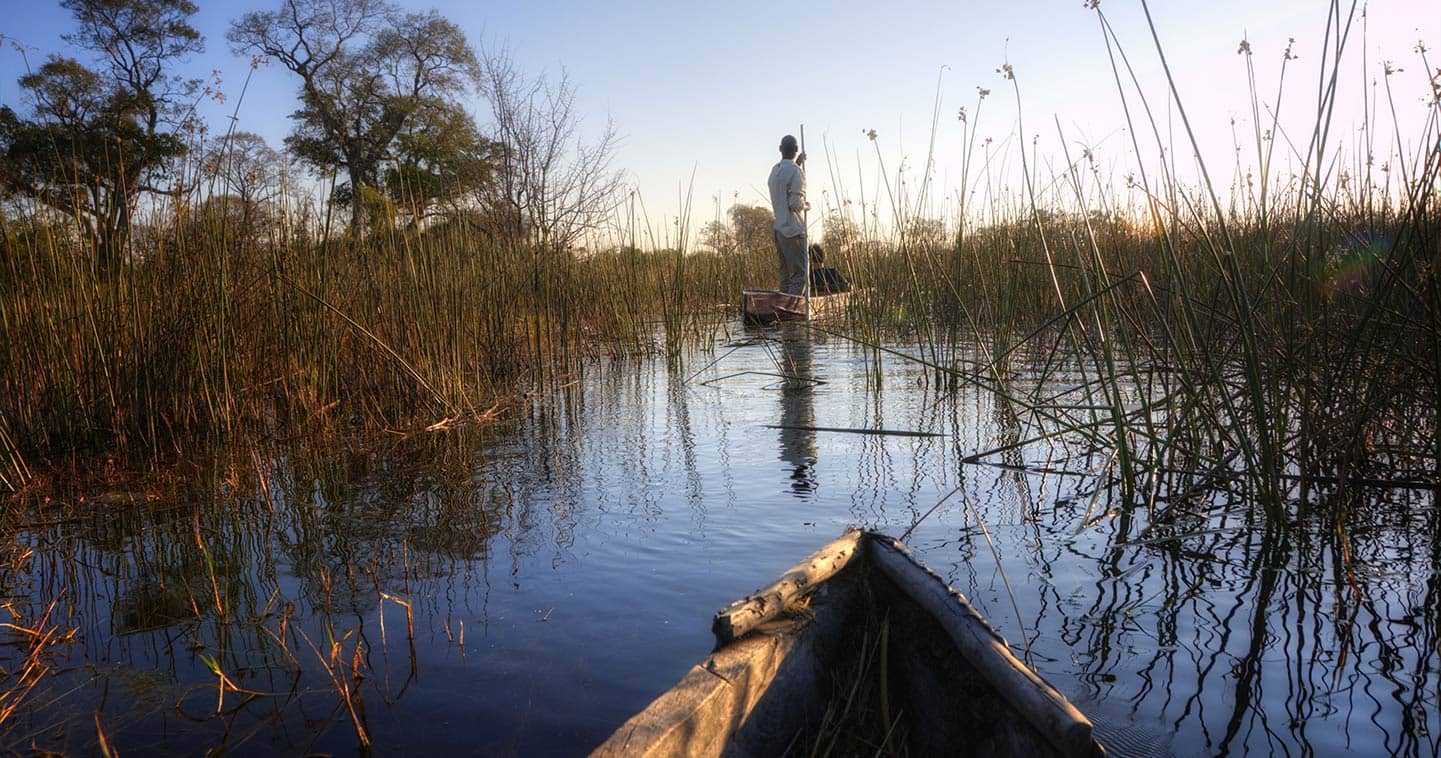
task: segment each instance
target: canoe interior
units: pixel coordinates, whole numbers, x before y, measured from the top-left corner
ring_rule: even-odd
[[[880,572],[862,561],[846,568],[811,599],[808,641],[782,662],[770,687],[734,736],[728,754],[752,755],[807,754],[885,754],[936,755],[955,754],[961,745],[972,755],[1007,756],[1057,754],[1044,736],[1011,709],[1003,698],[955,648],[941,626]]]
[[[1012,706],[962,654],[941,624],[869,559],[857,559],[847,565],[783,615],[714,652],[677,685],[628,722],[597,750],[596,755],[747,755],[836,754],[1038,756],[1063,754]],[[1101,754],[1100,746],[1088,741],[1084,753]]]

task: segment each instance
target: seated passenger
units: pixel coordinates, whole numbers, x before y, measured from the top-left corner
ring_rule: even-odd
[[[850,291],[850,285],[837,269],[824,267],[825,253],[820,244],[812,244],[809,248],[810,286],[811,295],[827,295]]]

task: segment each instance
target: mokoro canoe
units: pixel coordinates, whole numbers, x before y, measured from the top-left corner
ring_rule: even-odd
[[[1089,719],[1019,659],[963,596],[917,560],[903,544],[883,534],[852,529],[796,565],[770,585],[718,612],[712,624],[718,647],[668,691],[618,728],[592,755],[700,756],[834,753],[1025,756],[1104,756]]]
[[[808,311],[810,320],[824,320],[840,315],[850,299],[850,292],[811,296],[809,299],[772,290],[745,289],[742,294],[741,310],[744,322],[765,324],[780,321],[797,321],[806,320]]]

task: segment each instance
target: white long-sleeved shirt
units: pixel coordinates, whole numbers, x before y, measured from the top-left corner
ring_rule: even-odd
[[[775,217],[774,229],[783,237],[795,237],[805,234],[805,225],[800,214],[805,209],[805,176],[793,160],[783,159],[773,167],[768,182],[771,200]]]

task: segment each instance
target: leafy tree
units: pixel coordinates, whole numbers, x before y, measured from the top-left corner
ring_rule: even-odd
[[[454,214],[477,199],[490,202],[496,188],[496,174],[501,148],[499,144],[482,136],[469,114],[456,105],[437,100],[421,108],[408,126],[397,136],[392,159],[382,173],[382,190],[414,224],[438,214]]]
[[[823,225],[822,244],[826,250],[832,253],[841,253],[849,250],[863,240],[863,236],[859,225],[847,215],[838,211],[833,211],[824,218]]]
[[[292,115],[296,126],[286,142],[297,156],[321,170],[343,170],[347,176],[349,197],[364,198],[364,189],[378,190],[383,166],[391,156],[398,137],[435,103],[451,99],[481,77],[476,58],[459,28],[435,12],[409,14],[379,0],[285,0],[277,11],[247,13],[233,24],[227,35],[237,53],[254,53],[277,61],[301,79],[300,109]],[[352,232],[362,232],[368,202],[350,202]]]
[[[906,221],[904,240],[914,249],[922,249],[939,250],[948,246],[955,240],[946,234],[942,219],[914,216]]]
[[[724,222],[717,220],[708,222],[702,226],[700,233],[700,242],[703,247],[707,247],[719,254],[730,254],[735,252],[737,247],[736,238],[731,228]]]
[[[769,248],[774,245],[774,215],[771,210],[762,207],[742,205],[734,205],[729,212],[737,247],[743,252],[752,252]]]
[[[170,66],[203,49],[203,39],[188,21],[197,8],[188,0],[65,0],[60,4],[74,15],[79,30],[62,38],[74,46],[97,53],[98,71],[72,58],[51,55],[41,67],[18,80],[34,101],[31,117],[22,119],[10,106],[0,107],[0,154],[4,157],[0,178],[8,192],[23,194],[72,217],[79,225],[103,267],[109,268],[119,261],[132,227],[132,214],[140,192],[172,192],[160,185],[171,158],[184,154],[186,145],[177,133],[198,83],[170,73]]]

